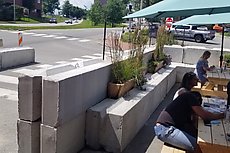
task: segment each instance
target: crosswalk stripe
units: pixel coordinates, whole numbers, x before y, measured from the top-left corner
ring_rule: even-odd
[[[92,60],[93,59],[89,59],[77,58],[73,58],[70,60],[75,61],[83,61],[84,62]]]
[[[86,58],[97,59],[102,58],[100,57],[96,56],[98,57],[94,56],[86,55],[85,56],[81,56],[81,57]]]
[[[16,77],[8,76],[4,75],[0,75],[0,82],[9,83],[14,84],[18,84],[18,78]]]
[[[61,36],[59,37],[54,37],[54,39],[64,39],[69,37]]]
[[[47,38],[56,37],[56,35],[48,35],[44,36],[41,36]]]
[[[36,34],[31,36],[37,37],[44,36],[48,34]]]
[[[13,90],[11,90],[0,88],[0,96],[1,98],[5,98],[9,100],[16,101],[18,101],[18,92]]]
[[[81,40],[78,41],[80,42],[89,42],[91,40],[85,39]]]
[[[71,39],[66,39],[71,41],[75,40],[78,40],[80,38],[69,38]]]

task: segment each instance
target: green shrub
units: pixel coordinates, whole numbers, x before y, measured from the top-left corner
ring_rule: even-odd
[[[224,61],[228,63],[229,65],[230,63],[230,54],[224,54]]]

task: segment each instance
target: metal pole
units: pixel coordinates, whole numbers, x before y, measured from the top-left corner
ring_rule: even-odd
[[[104,27],[104,36],[103,49],[103,61],[105,58],[105,50],[106,36],[106,20],[105,18]]]
[[[13,10],[14,14],[14,22],[16,20],[15,9],[15,4],[16,6],[15,1],[15,0],[14,1],[14,12]]]
[[[222,71],[222,69],[223,55],[223,51],[224,37],[224,24],[222,24],[222,38],[221,49],[220,62],[220,67]]]

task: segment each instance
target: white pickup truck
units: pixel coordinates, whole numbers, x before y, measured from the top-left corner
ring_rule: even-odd
[[[190,25],[175,25],[173,24],[170,29],[169,32],[175,36],[175,37],[184,38],[194,39],[194,40],[199,43],[208,41],[206,40],[211,40],[215,38],[215,31],[213,30],[208,30],[208,28],[204,26]]]

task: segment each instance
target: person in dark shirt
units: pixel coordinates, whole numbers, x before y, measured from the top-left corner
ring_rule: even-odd
[[[162,141],[168,144],[176,147],[190,152],[194,152],[196,150],[197,146],[197,129],[192,121],[192,116],[195,115],[200,116],[202,119],[207,120],[212,120],[224,118],[224,113],[220,113],[216,114],[209,112],[203,109],[201,105],[202,103],[202,97],[200,93],[195,91],[190,91],[192,92],[187,92],[180,95],[167,106],[161,113],[157,120],[157,122],[154,128],[156,136]]]

